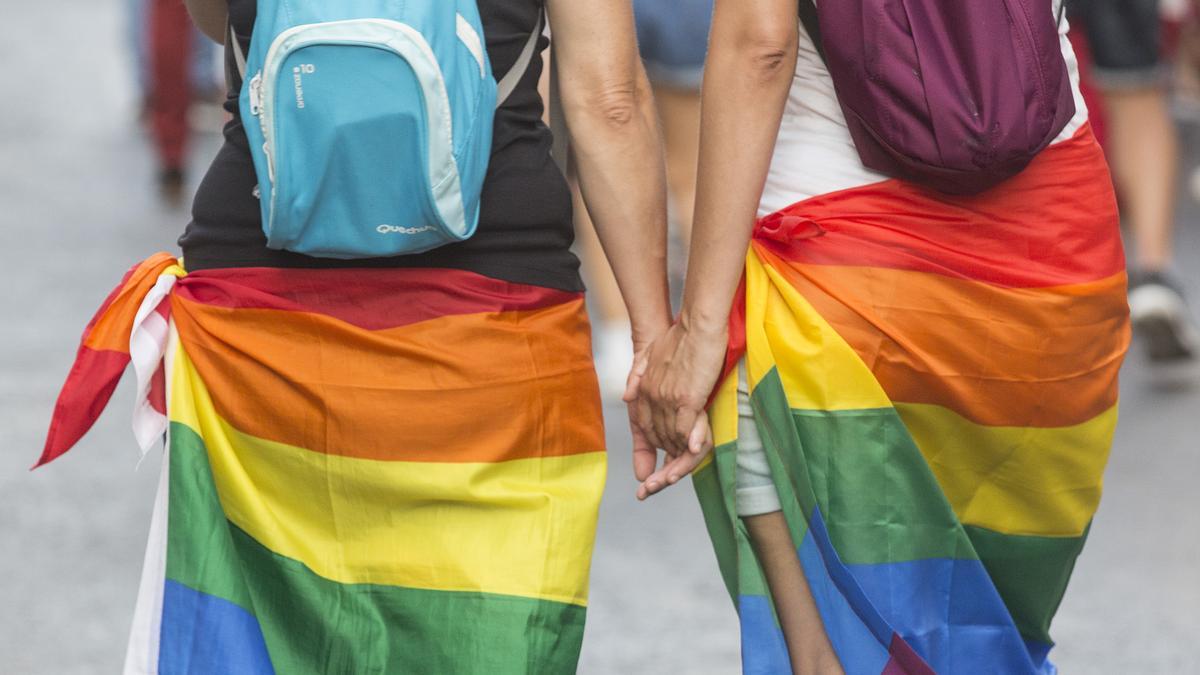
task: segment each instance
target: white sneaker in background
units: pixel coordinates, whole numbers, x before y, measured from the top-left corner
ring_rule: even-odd
[[[1151,361],[1160,362],[1171,362],[1195,358],[1200,347],[1200,334],[1194,324],[1179,286],[1174,280],[1159,272],[1135,273],[1130,274],[1129,304],[1135,336],[1140,339]]]
[[[1188,181],[1189,192],[1194,201],[1200,202],[1200,167],[1196,167],[1191,170]],[[1197,106],[1197,119],[1200,120],[1200,99],[1198,99]]]
[[[623,394],[634,357],[630,327],[627,323],[619,322],[598,326],[593,332],[593,350],[595,358],[595,364],[602,396],[607,401],[619,401]]]

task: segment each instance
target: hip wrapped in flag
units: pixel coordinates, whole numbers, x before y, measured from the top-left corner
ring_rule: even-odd
[[[799,557],[833,647],[849,675],[1025,673],[1051,674],[1049,627],[1092,521],[1117,417],[1117,376],[1129,340],[1125,272],[1115,204],[1100,149],[1086,126],[1076,136],[1043,152],[1025,172],[979,197],[949,198],[894,180],[811,198],[759,221],[749,255],[741,303],[734,313],[728,371],[744,357],[755,418]],[[736,517],[737,373],[729,373],[712,401],[716,459],[698,470],[694,479],[725,580],[740,610],[745,673],[789,673],[788,656],[766,584],[744,528]]]
[[[440,269],[333,270],[239,269],[186,272],[164,253],[134,268],[93,319],[57,407],[42,464],[70,450],[99,415],[127,363],[134,363],[140,388],[134,428],[145,449],[165,432],[168,440],[126,673],[573,673],[583,633],[591,550],[606,467],[600,407],[582,295]]]

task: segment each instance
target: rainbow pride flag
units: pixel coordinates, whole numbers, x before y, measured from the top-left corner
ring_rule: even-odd
[[[1129,341],[1125,272],[1115,204],[1102,153],[1087,128],[1044,152],[1024,173],[983,196],[947,199],[901,182],[889,181],[808,199],[760,221],[747,260],[743,304],[734,312],[730,368],[744,358],[756,420],[799,556],[833,646],[848,675],[1051,674],[1049,629],[1100,498],[1102,478],[1117,418],[1117,376]],[[714,459],[695,473],[695,483],[723,575],[741,615],[744,673],[790,673],[786,649],[763,576],[735,508],[737,433],[736,372],[727,376],[710,406],[717,446]]]
[[[239,269],[186,273],[164,254],[137,266],[96,316],[61,398],[42,463],[67,452],[97,417],[126,363],[148,372],[139,439],[167,432],[167,450],[126,667],[126,673],[573,673],[583,635],[591,551],[606,467],[601,410],[581,295],[503,282],[466,272],[440,269],[334,270]]]

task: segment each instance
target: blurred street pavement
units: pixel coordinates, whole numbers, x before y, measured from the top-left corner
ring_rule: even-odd
[[[136,469],[137,454],[128,426],[133,390],[123,383],[103,420],[72,454],[36,474],[26,471],[39,453],[55,396],[71,362],[83,326],[128,265],[158,250],[173,250],[187,213],[162,208],[155,194],[149,149],[137,124],[120,0],[51,0],[14,6],[0,30],[0,223],[0,547],[0,675],[83,675],[117,673],[123,660],[159,465],[157,452]],[[1124,372],[1122,419],[1108,474],[1105,499],[1055,626],[1056,661],[1065,675],[1200,674],[1200,374],[1157,373],[1135,352]],[[592,602],[581,672],[591,675],[658,673],[721,674],[738,672],[738,641],[735,613],[720,581],[691,487],[683,484],[649,504],[636,504],[623,411],[608,408],[611,470],[593,569]],[[1200,310],[1200,206],[1184,195],[1178,253],[1194,305]],[[192,184],[216,148],[217,134],[198,138]],[[1187,134],[1187,156],[1200,163],[1200,136]]]

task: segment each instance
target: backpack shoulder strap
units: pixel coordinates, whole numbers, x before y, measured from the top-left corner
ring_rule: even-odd
[[[813,43],[816,50],[823,61],[827,61],[823,44],[819,20],[816,7],[813,0],[800,0],[799,5],[799,17]]]
[[[521,80],[528,70],[536,53],[537,43],[543,31],[545,21],[543,12],[539,11],[537,22],[517,60],[505,75],[497,83],[497,107],[503,105],[515,90]],[[239,76],[244,79],[246,71],[246,56],[231,24],[229,30],[229,37]]]
[[[231,22],[228,27],[229,31],[228,39],[234,56],[238,74],[240,78],[245,79],[247,65],[246,56],[239,41]]]
[[[544,11],[539,10],[537,22],[516,61],[506,74],[497,83],[497,107],[502,106],[513,93],[528,70],[537,51],[537,45],[544,29],[545,22]]]

